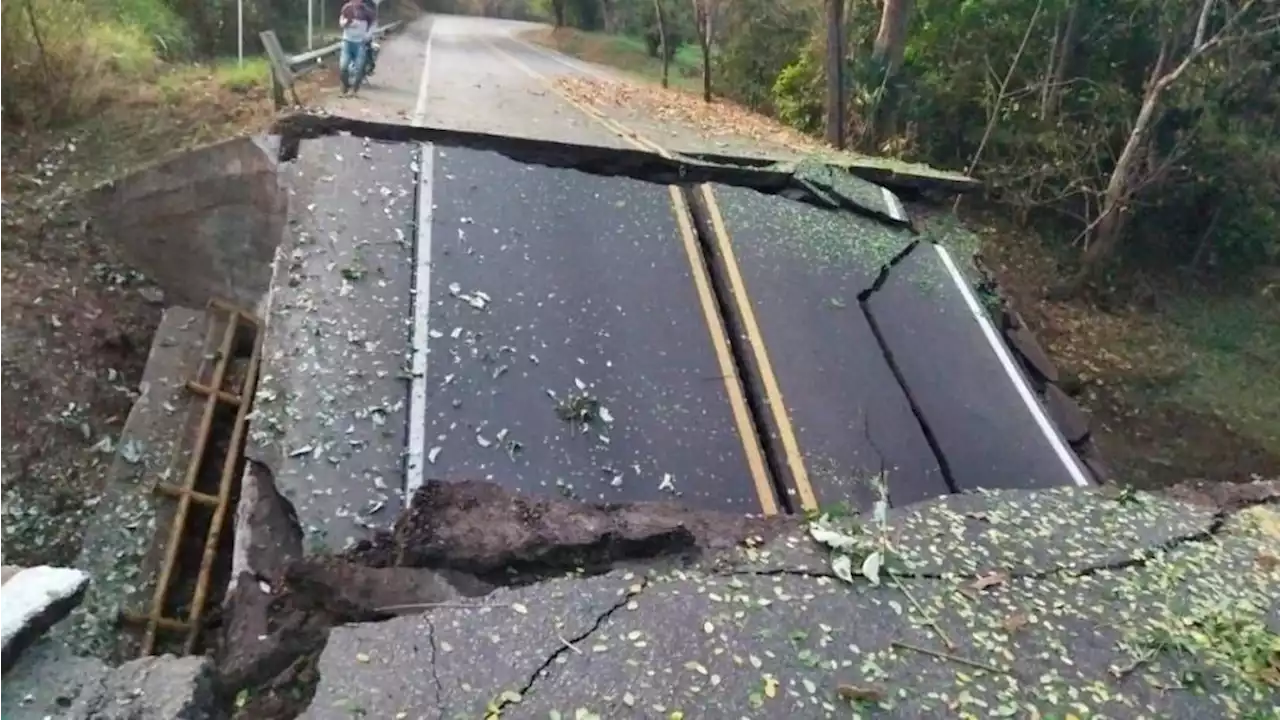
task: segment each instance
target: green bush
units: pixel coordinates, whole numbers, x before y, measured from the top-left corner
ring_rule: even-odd
[[[779,119],[789,125],[805,132],[816,133],[822,130],[824,118],[824,107],[822,89],[822,77],[818,64],[811,53],[806,52],[779,73],[772,87],[772,103],[776,110]]]
[[[104,4],[105,15],[117,22],[135,29],[152,43],[164,58],[179,58],[188,56],[193,49],[187,23],[163,0],[96,0]]]
[[[765,0],[744,0],[727,5],[714,57],[713,74],[716,91],[757,111],[774,112],[774,85],[781,72],[809,51],[812,30],[819,26],[816,10],[820,8],[820,3]],[[815,100],[821,102],[820,93]]]
[[[132,83],[139,82],[154,73],[159,64],[151,43],[140,28],[104,18],[99,9],[79,0],[20,0],[3,4],[1,60],[3,67],[3,108],[6,121],[25,127],[40,127],[70,123],[91,115],[103,102]]]

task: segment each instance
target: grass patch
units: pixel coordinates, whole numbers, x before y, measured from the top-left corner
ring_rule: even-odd
[[[1276,359],[1280,357],[1280,313],[1272,299],[1244,296],[1188,299],[1174,302],[1165,312],[1165,328],[1171,339],[1182,346],[1178,370],[1161,383],[1148,385],[1146,392],[1183,407],[1209,409],[1235,430],[1280,454],[1280,373],[1276,369]]]
[[[265,87],[269,84],[271,70],[268,59],[264,56],[245,58],[243,64],[239,63],[237,59],[229,59],[220,61],[214,65],[213,76],[220,86],[235,92],[245,92],[253,88]]]
[[[527,40],[583,60],[616,68],[631,73],[651,82],[660,82],[662,74],[662,61],[649,55],[642,38],[583,31],[567,28],[556,30],[541,29],[528,32],[523,36]],[[672,86],[693,89],[701,87],[701,52],[695,45],[685,44],[677,50],[671,61],[669,77]]]

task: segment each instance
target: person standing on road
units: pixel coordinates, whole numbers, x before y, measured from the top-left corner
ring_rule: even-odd
[[[363,77],[366,61],[367,44],[372,28],[372,17],[362,0],[347,0],[340,11],[339,24],[343,32],[343,41],[340,60],[339,72],[344,95],[348,92],[358,93]]]

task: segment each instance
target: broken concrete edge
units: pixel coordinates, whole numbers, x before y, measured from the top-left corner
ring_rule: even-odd
[[[981,190],[985,186],[981,180],[963,174],[922,166],[918,170],[908,163],[902,163],[900,167],[894,167],[874,159],[861,159],[855,156],[832,158],[812,153],[812,160],[834,169],[838,169],[860,178],[897,192],[940,192],[956,194],[964,194]],[[762,156],[754,157],[739,156],[716,153],[693,152],[679,154],[694,161],[730,167],[765,168],[779,168],[794,164],[793,160]]]
[[[39,566],[22,569],[7,578],[0,590],[0,607],[4,608],[0,620],[0,636],[2,640],[2,670],[6,673],[18,658],[22,651],[79,604],[90,581],[88,574],[76,569]]]
[[[318,681],[317,662],[333,627],[350,623],[385,621],[404,614],[422,614],[487,596],[496,590],[633,568],[638,573],[662,571],[834,577],[828,550],[810,539],[805,520],[796,516],[754,517],[690,510],[666,503],[599,505],[558,498],[526,498],[484,481],[428,482],[397,520],[394,528],[341,555],[303,557],[298,546],[301,531],[288,503],[271,486],[270,475],[258,468],[247,478],[249,507],[238,520],[259,526],[253,543],[238,551],[237,580],[225,602],[222,630],[214,649],[219,699],[228,712],[247,718],[292,717],[305,708]],[[1065,555],[1046,557],[1043,567],[1013,568],[1011,575],[1030,577],[1088,574],[1123,568],[1180,545],[1208,540],[1222,530],[1231,514],[1253,505],[1280,501],[1280,480],[1243,489],[1206,486],[1168,497],[1147,493],[1125,494],[1106,489],[1063,488],[1051,491],[1008,491],[951,496],[890,512],[888,533],[912,532],[924,563],[901,577],[977,578],[984,568],[928,564],[928,538],[938,535],[938,519],[983,527],[984,507],[1030,501],[1040,528],[1027,528],[1033,534],[1056,524]],[[1131,513],[1153,530],[1146,536],[1109,538],[1105,527],[1064,521],[1053,503],[1076,503],[1101,513]],[[1092,541],[1097,553],[1080,558],[1080,538]]]
[[[14,669],[4,677],[3,712],[4,720],[44,720],[55,717],[65,720],[211,720],[217,716],[213,692],[213,664],[208,657],[166,655],[141,658],[112,667],[95,658],[76,657],[53,643],[41,642],[29,650]]]
[[[392,528],[340,555],[304,555],[301,548],[302,530],[290,503],[275,489],[268,466],[254,461],[247,470],[236,522],[233,581],[224,603],[222,629],[215,646],[220,701],[248,717],[290,717],[304,706],[315,683],[314,665],[333,625],[377,621],[408,613],[419,613],[439,603],[487,595],[498,587],[529,584],[556,577],[602,573],[630,563],[682,565],[756,537],[765,538],[797,524],[797,518],[765,518],[693,511],[671,503],[590,505],[559,498],[526,498],[485,482],[429,482],[416,495]]]
[[[608,177],[629,177],[661,185],[693,185],[706,183],[742,187],[831,210],[854,212],[883,222],[902,223],[874,208],[868,208],[825,184],[801,177],[795,168],[754,167],[748,164],[712,164],[681,155],[664,156],[643,150],[604,147],[450,129],[402,125],[305,111],[286,115],[275,122],[270,132],[280,138],[279,161],[288,162],[297,156],[301,141],[345,134],[383,142],[426,143],[498,153],[514,161]]]
[[[161,288],[170,303],[201,309],[213,298],[251,309],[267,289],[269,263],[285,232],[287,197],[278,167],[279,138],[246,134],[172,153],[91,188],[77,198],[78,205],[89,211],[91,230],[121,252],[122,258]]]

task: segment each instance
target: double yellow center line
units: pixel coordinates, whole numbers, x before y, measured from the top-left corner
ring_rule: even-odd
[[[669,185],[669,191],[677,225],[690,262],[696,290],[712,340],[733,415],[763,513],[770,516],[778,512],[778,505],[758,440],[759,434],[749,411],[743,382],[734,363],[726,328],[718,310],[706,262],[698,245],[690,208],[679,186]],[[770,411],[776,424],[789,472],[803,509],[815,509],[817,504],[792,423],[737,262],[723,216],[709,184],[704,183],[697,188],[709,214],[716,247],[725,265],[732,295],[730,299],[742,320],[743,328],[760,374]],[[674,160],[673,153],[565,93],[548,78],[486,39],[490,48],[532,78],[544,84],[568,103],[634,147]]]

